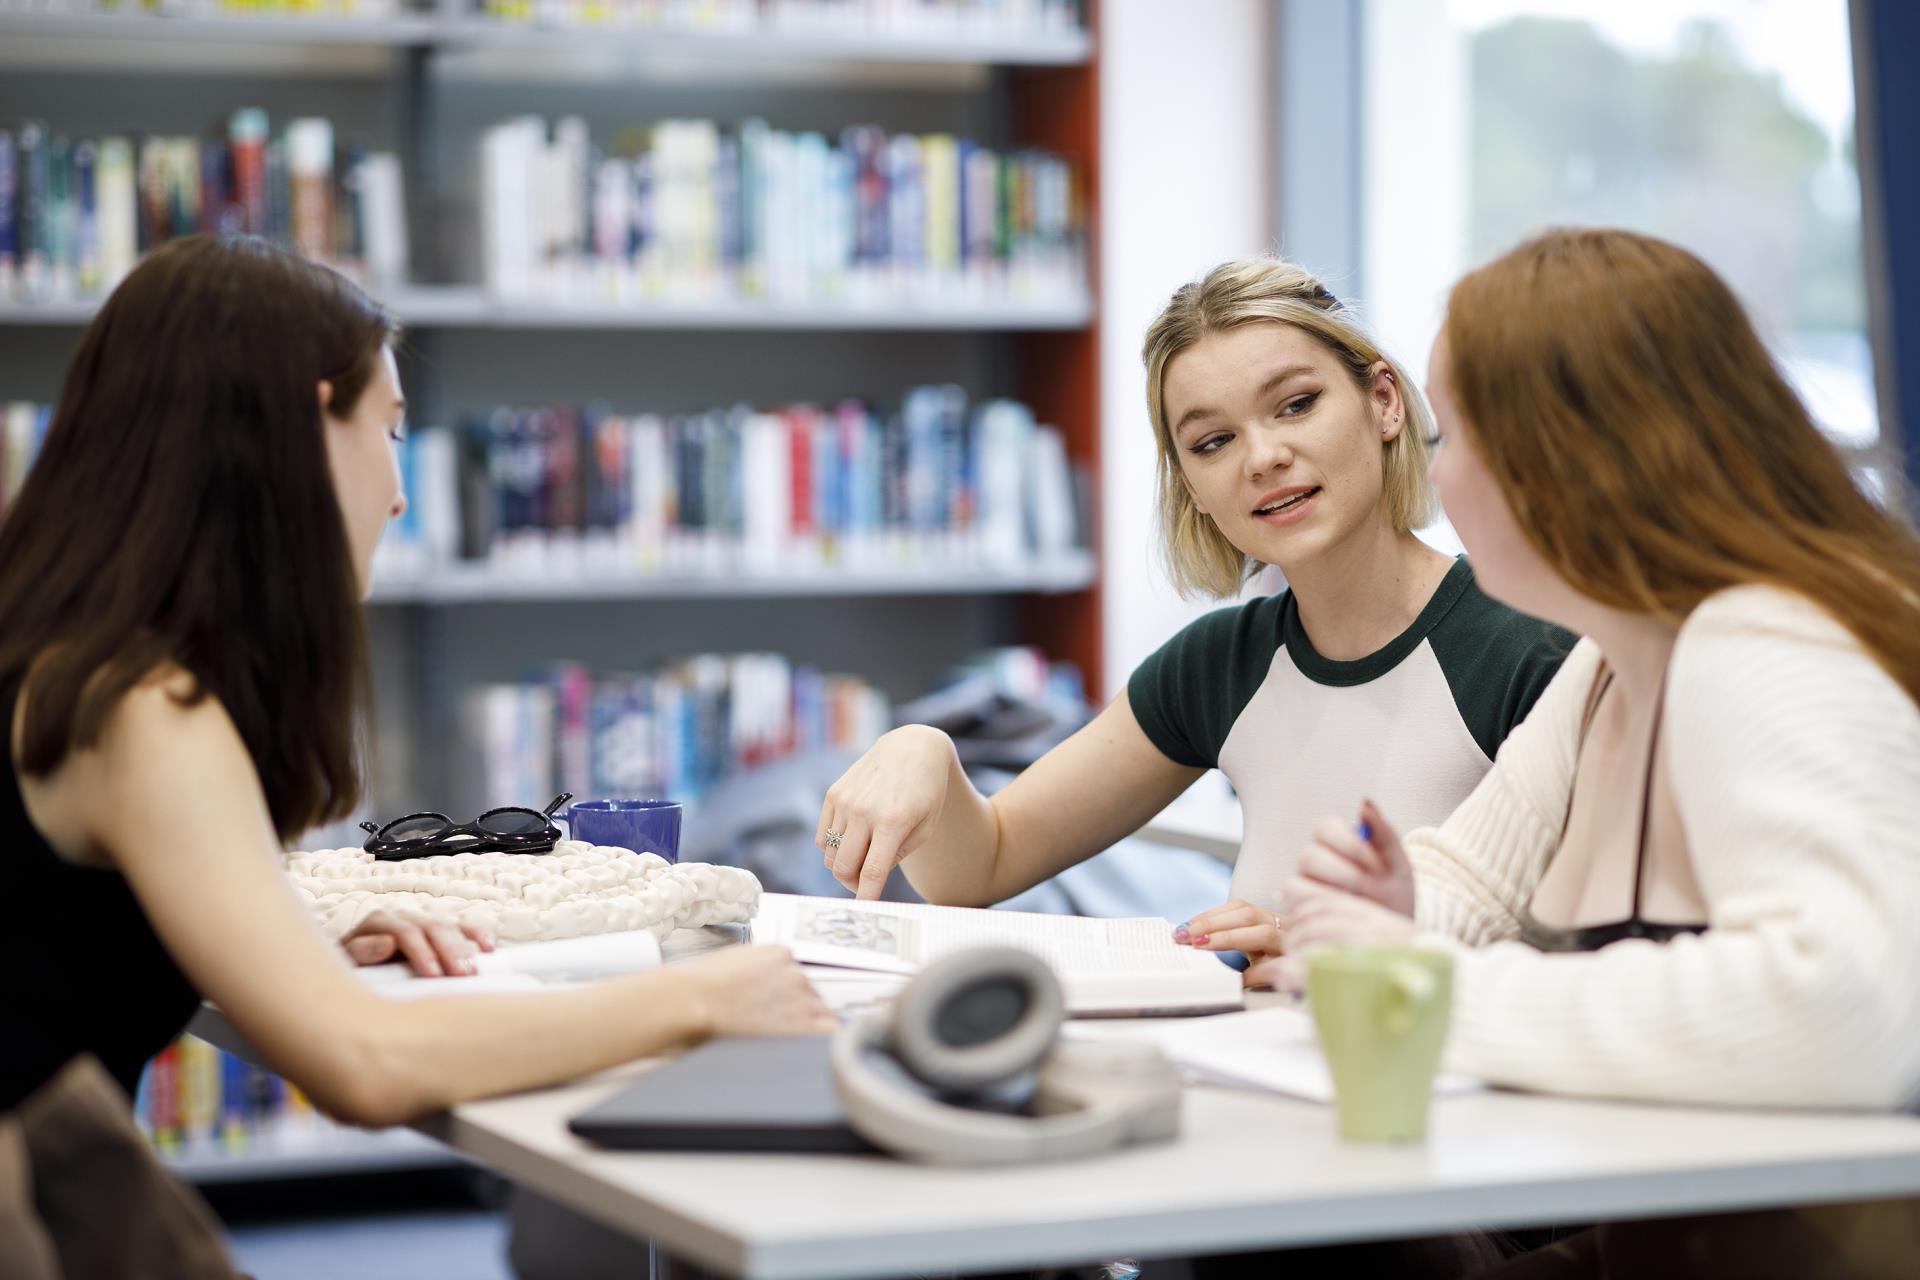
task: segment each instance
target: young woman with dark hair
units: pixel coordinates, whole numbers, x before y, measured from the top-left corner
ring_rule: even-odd
[[[268,1062],[335,1116],[360,1125],[389,1125],[470,1097],[549,1083],[715,1035],[821,1031],[832,1021],[790,957],[778,948],[735,947],[688,964],[537,997],[473,996],[395,1004],[368,993],[300,905],[275,859],[277,842],[352,811],[361,794],[355,723],[369,691],[361,603],[380,531],[405,505],[389,443],[404,421],[389,315],[341,276],[252,239],[194,237],[159,248],[109,298],[75,354],[43,451],[0,530],[0,846],[15,918],[0,934],[0,967],[9,981],[0,1110],[9,1109],[76,1055],[93,1052],[129,1090],[145,1060],[181,1031],[201,998],[215,1000]],[[401,946],[424,971],[464,967],[474,945],[451,927],[380,918],[346,943],[354,959],[379,959]]]

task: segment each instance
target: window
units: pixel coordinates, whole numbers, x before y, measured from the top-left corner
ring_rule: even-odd
[[[1371,0],[1361,42],[1363,295],[1387,345],[1422,370],[1450,281],[1548,224],[1623,225],[1672,239],[1702,256],[1736,288],[1814,415],[1839,444],[1855,452],[1868,484],[1880,441],[1867,323],[1858,178],[1854,161],[1853,89],[1846,0],[1672,0],[1658,5],[1615,0]]]

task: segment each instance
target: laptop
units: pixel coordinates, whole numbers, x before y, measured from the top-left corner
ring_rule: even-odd
[[[870,1153],[876,1149],[853,1132],[834,1087],[829,1066],[829,1039],[821,1036],[731,1037],[710,1041],[635,1080],[609,1099],[569,1119],[569,1128],[582,1138],[605,1147],[630,1150]]]

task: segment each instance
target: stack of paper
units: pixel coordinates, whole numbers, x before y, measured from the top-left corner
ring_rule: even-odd
[[[1334,1087],[1309,1014],[1301,1008],[1264,1008],[1206,1019],[1145,1022],[1123,1026],[1070,1024],[1069,1034],[1085,1038],[1145,1040],[1162,1048],[1191,1080],[1323,1102],[1333,1102]],[[1436,1096],[1473,1092],[1485,1086],[1477,1078],[1443,1073],[1435,1082]]]

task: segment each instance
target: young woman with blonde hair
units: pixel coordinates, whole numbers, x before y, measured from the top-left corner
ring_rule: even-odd
[[[1438,820],[1473,788],[1572,642],[1483,596],[1466,564],[1437,553],[1414,536],[1433,508],[1425,472],[1431,416],[1416,386],[1315,276],[1297,266],[1265,257],[1225,264],[1176,292],[1146,336],[1147,409],[1159,448],[1160,516],[1169,568],[1184,593],[1233,597],[1263,564],[1281,569],[1289,590],[1213,612],[1180,632],[1133,673],[1127,687],[1096,719],[989,800],[970,785],[947,737],[922,725],[888,733],[829,790],[816,838],[839,881],[873,897],[897,863],[920,893],[936,902],[982,905],[1003,900],[1128,836],[1211,767],[1220,767],[1238,788],[1247,820],[1230,903],[1194,918],[1175,937],[1209,949],[1265,956],[1278,950],[1277,898],[1315,816],[1356,791]]]

